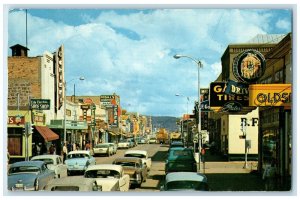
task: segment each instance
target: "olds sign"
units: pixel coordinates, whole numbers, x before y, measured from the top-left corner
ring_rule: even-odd
[[[249,85],[249,106],[291,106],[292,97],[291,88],[291,84],[257,84],[253,85]]]

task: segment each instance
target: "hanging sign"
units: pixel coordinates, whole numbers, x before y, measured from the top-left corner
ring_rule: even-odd
[[[233,70],[232,70],[234,75],[239,82],[250,83],[254,83],[264,74],[266,66],[264,56],[258,51],[253,49],[249,49],[249,50],[244,51],[234,58],[233,63]]]

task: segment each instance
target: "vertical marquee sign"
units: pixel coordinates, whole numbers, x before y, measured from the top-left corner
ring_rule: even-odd
[[[55,55],[56,65],[55,71],[56,73],[56,98],[55,107],[56,111],[60,109],[62,107],[64,99],[65,86],[64,83],[65,83],[64,76],[64,47],[62,44],[58,49]]]

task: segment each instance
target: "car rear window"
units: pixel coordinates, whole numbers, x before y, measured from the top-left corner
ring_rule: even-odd
[[[51,191],[79,191],[79,187],[77,186],[55,186],[51,188]]]
[[[172,153],[173,156],[192,156],[192,155],[191,151],[187,150],[173,150]]]
[[[173,181],[168,183],[167,184],[167,190],[189,190],[206,191],[208,189],[207,184],[205,182],[193,181]]]
[[[142,154],[125,154],[125,157],[133,157],[142,158],[146,158],[146,156]]]

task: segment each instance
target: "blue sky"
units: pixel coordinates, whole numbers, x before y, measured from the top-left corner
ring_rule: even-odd
[[[187,100],[184,96],[189,97],[188,110],[192,112],[193,103],[197,98],[197,65],[190,60],[183,58],[177,60],[172,57],[176,54],[183,54],[201,60],[203,67],[200,72],[201,88],[209,88],[209,83],[215,80],[221,72],[221,57],[229,44],[236,43],[245,43],[258,34],[285,34],[292,31],[292,10],[268,7],[264,9],[240,9],[222,8],[172,9],[79,9],[28,9],[28,40],[29,56],[42,55],[44,51],[54,52],[63,43],[65,48],[65,77],[67,81],[80,76],[85,76],[85,81],[71,82],[67,89],[70,96],[73,92],[73,84],[76,83],[76,95],[96,95],[117,93],[121,98],[121,107],[130,111],[136,111],[146,115],[173,116],[179,117],[187,111]],[[8,47],[17,44],[25,45],[25,11],[19,9],[8,12]],[[8,55],[12,53],[7,49]],[[178,97],[174,94],[184,95]]]

